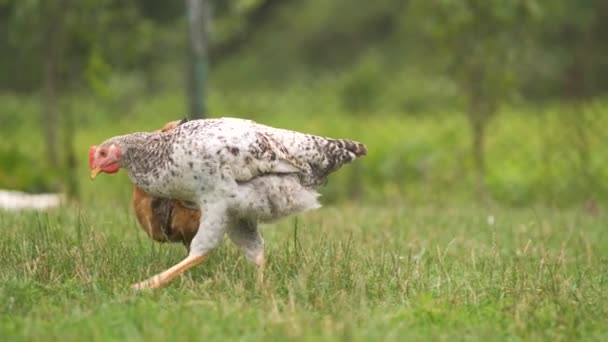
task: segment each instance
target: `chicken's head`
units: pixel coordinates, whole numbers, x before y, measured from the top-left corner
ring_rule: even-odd
[[[118,172],[120,168],[120,162],[122,154],[122,149],[118,146],[114,144],[106,145],[105,144],[98,147],[93,145],[89,149],[89,164],[91,171],[91,179],[93,179],[101,172],[109,173],[110,174]]]

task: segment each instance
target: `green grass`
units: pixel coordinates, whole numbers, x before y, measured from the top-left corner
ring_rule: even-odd
[[[160,290],[138,293],[128,290],[128,285],[151,275],[179,261],[186,253],[182,246],[155,244],[137,227],[126,203],[92,203],[86,207],[72,207],[45,214],[0,212],[0,334],[3,340],[134,340],[157,341],[176,340],[327,340],[386,341],[410,338],[430,340],[607,340],[608,334],[608,244],[605,215],[591,216],[583,212],[540,209],[507,210],[494,208],[406,208],[398,205],[381,207],[355,205],[329,207],[265,227],[268,263],[264,288],[255,287],[255,271],[228,241],[205,263]],[[488,224],[489,215],[496,217],[493,225]]]

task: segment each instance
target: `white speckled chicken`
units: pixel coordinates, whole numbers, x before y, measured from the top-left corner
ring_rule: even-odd
[[[121,168],[126,169],[132,182],[146,192],[157,197],[177,199],[194,203],[201,209],[201,226],[191,242],[189,254],[184,260],[165,271],[132,286],[137,289],[161,287],[178,275],[206,259],[211,251],[219,245],[226,233],[235,244],[243,250],[248,260],[255,264],[262,275],[264,264],[264,242],[257,228],[257,222],[266,222],[319,207],[316,189],[325,182],[328,175],[344,164],[366,154],[366,147],[358,142],[327,138],[274,128],[246,120],[230,118],[189,121],[168,132],[136,133],[115,137],[89,149],[91,177],[95,178],[99,172],[114,173]]]

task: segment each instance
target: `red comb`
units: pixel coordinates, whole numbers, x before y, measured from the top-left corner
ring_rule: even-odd
[[[94,160],[94,156],[97,149],[97,146],[91,146],[89,149],[89,165],[90,169],[93,169],[94,165],[93,166]]]

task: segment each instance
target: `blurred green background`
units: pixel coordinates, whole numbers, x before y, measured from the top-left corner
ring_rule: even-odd
[[[79,201],[128,201],[131,188],[126,175],[100,177],[94,184],[88,180],[87,147],[114,135],[160,128],[165,122],[198,114],[241,117],[289,129],[362,141],[368,145],[369,155],[362,161],[335,174],[323,191],[325,203],[347,200],[410,205],[492,203],[507,206],[538,205],[585,208],[595,212],[608,202],[607,102],[608,78],[608,2],[597,0],[375,0],[192,0],[186,1],[136,0],[0,0],[0,188],[37,192],[64,192]],[[191,106],[193,92],[203,106],[199,114]],[[202,54],[193,54],[192,40],[202,43]],[[203,5],[201,12],[192,10],[196,4]]]

